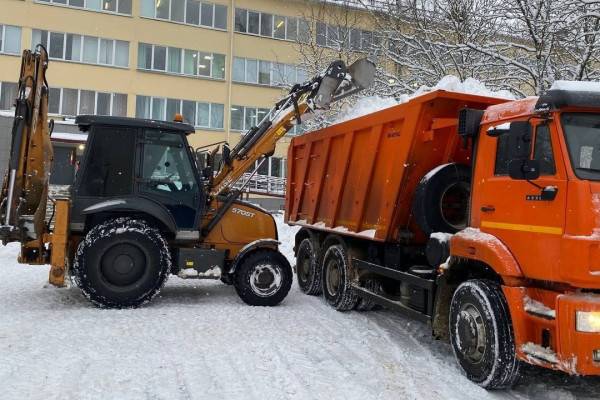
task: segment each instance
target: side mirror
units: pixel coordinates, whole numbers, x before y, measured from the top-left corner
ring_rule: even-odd
[[[520,159],[512,159],[509,164],[509,174],[510,178],[517,180],[534,180],[540,177],[540,164],[538,160]]]

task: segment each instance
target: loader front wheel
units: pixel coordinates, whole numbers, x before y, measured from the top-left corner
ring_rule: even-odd
[[[291,287],[293,279],[293,271],[288,261],[280,252],[270,249],[261,249],[254,252],[245,257],[237,267],[234,274],[234,286],[237,293],[242,300],[249,305],[256,306],[274,306],[280,303],[287,295]]]
[[[160,290],[167,278],[171,267],[171,256],[167,244],[158,230],[149,226],[145,221],[129,218],[115,218],[107,221],[91,229],[78,247],[73,268],[73,273],[76,284],[95,305],[108,308],[127,308],[136,307],[151,300]]]

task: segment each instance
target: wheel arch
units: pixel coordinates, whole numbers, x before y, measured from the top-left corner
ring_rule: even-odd
[[[140,197],[135,199],[125,198],[118,198],[99,202],[85,208],[82,213],[86,218],[86,232],[92,227],[108,219],[123,216],[132,216],[148,220],[149,223],[154,223],[159,226],[161,231],[173,234],[177,231],[175,220],[165,207],[151,200]]]
[[[280,243],[278,240],[270,239],[259,239],[247,244],[240,250],[231,263],[228,273],[233,274],[244,259],[251,254],[259,250],[264,249],[277,250]]]
[[[432,319],[432,326],[433,336],[439,339],[449,342],[449,316],[450,306],[453,294],[460,284],[466,281],[474,279],[486,279],[501,284],[503,283],[502,276],[497,272],[488,264],[480,260],[462,258],[451,256],[447,263],[442,266],[443,272],[436,278],[436,288],[434,308]]]

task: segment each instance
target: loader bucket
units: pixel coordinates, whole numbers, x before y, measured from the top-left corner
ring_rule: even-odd
[[[342,60],[335,61],[329,66],[323,75],[317,91],[314,97],[314,105],[319,109],[324,109],[328,108],[330,104],[343,98],[369,87],[374,82],[375,68],[374,63],[365,58],[356,61],[350,67],[346,67]]]
[[[361,90],[369,87],[373,84],[376,68],[375,64],[371,61],[366,58],[364,58],[356,61],[348,67],[348,73],[351,75],[353,84]]]

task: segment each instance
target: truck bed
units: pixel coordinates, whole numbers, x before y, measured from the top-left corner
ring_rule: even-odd
[[[294,138],[288,150],[288,171],[285,220],[288,224],[296,225],[379,241],[395,240],[407,233],[416,238],[424,238],[410,217],[411,203],[416,186],[425,175],[437,166],[450,162],[470,164],[471,149],[463,146],[457,133],[458,111],[465,107],[479,109],[507,101],[502,99],[438,90],[412,99],[405,103]]]

